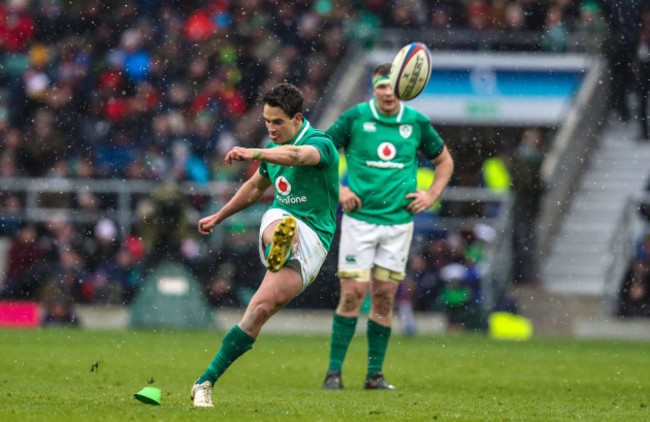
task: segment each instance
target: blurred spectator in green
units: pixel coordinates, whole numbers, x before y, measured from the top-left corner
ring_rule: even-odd
[[[542,131],[536,128],[529,128],[524,130],[521,141],[512,158],[510,167],[513,193],[512,215],[513,219],[513,274],[515,283],[535,285],[539,282],[536,265],[536,243],[537,239],[536,228],[537,218],[541,208],[541,201],[546,188],[540,171],[544,156],[544,141]]]
[[[555,5],[551,5],[546,12],[546,16],[541,43],[542,50],[555,53],[564,52],[567,50],[567,44],[568,30],[563,20],[563,16],[562,9]]]
[[[607,35],[607,25],[602,15],[601,9],[598,3],[594,0],[587,0],[582,3],[579,10],[579,15],[575,25],[572,37],[573,41],[569,47],[572,51],[584,52],[597,55],[600,51]]]
[[[467,269],[463,264],[455,263],[451,263],[442,268],[440,272],[440,276],[444,283],[443,287],[440,293],[442,303],[443,303],[448,323],[447,330],[451,332],[484,329],[485,323],[481,306],[474,300],[471,286],[467,282]]]

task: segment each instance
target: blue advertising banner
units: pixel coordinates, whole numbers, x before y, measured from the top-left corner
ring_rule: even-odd
[[[559,125],[568,111],[591,64],[589,57],[584,55],[528,54],[497,53],[487,52],[456,53],[433,51],[432,56],[433,69],[431,79],[422,94],[406,103],[429,116],[433,123],[485,125],[539,125],[552,126]],[[392,53],[383,51],[373,54],[370,65],[374,66],[383,61],[392,61]]]

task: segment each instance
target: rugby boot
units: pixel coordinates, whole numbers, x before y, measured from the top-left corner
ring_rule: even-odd
[[[210,381],[206,381],[200,384],[194,384],[191,391],[191,398],[195,407],[213,407],[211,395],[212,391],[212,385]]]
[[[273,233],[272,242],[270,247],[266,265],[269,271],[276,272],[280,270],[288,260],[292,250],[292,246],[296,232],[296,228],[297,224],[295,218],[291,216],[287,216],[277,225]]]
[[[325,380],[322,386],[322,389],[344,389],[341,376],[341,371],[337,370],[327,371]]]
[[[373,372],[370,376],[366,378],[363,388],[366,389],[380,389],[395,390],[396,387],[387,382],[381,372]]]

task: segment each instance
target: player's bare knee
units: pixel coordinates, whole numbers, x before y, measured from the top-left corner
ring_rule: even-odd
[[[341,291],[341,298],[340,303],[344,311],[349,312],[356,310],[360,305],[361,300],[361,296],[358,292],[354,291]]]
[[[378,302],[380,303],[376,303],[372,304],[371,311],[372,313],[383,317],[387,317],[391,315],[392,309],[392,304],[389,304],[385,302]]]
[[[358,301],[357,295],[353,292],[341,292],[341,304],[346,311],[351,311],[355,309]]]
[[[381,291],[373,292],[371,297],[371,301],[373,309],[378,313],[382,315],[388,315],[391,311],[393,307],[393,297],[389,292]]]
[[[387,305],[392,305],[394,293],[391,289],[375,289],[371,291],[371,298],[374,303],[384,303]]]

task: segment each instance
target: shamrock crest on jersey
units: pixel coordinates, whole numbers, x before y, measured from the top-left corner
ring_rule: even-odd
[[[287,178],[283,176],[280,176],[276,178],[275,183],[275,187],[277,192],[283,196],[288,196],[291,192],[291,185]]]
[[[379,158],[385,161],[389,161],[393,159],[396,155],[396,149],[394,145],[392,143],[388,142],[384,142],[378,146],[378,154]]]
[[[409,138],[412,132],[412,126],[408,124],[403,124],[399,126],[399,132],[401,136],[405,139]]]

